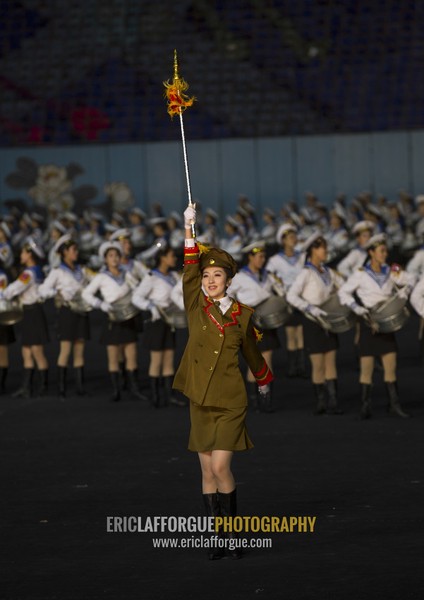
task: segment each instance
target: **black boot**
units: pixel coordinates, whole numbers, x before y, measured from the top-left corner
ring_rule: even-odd
[[[371,390],[372,386],[369,384],[361,384],[361,405],[360,416],[361,420],[363,420],[371,418]]]
[[[298,373],[297,372],[297,365],[296,363],[297,355],[296,351],[289,351],[288,349],[287,354],[287,371],[286,373],[287,377],[292,378],[296,377]]]
[[[258,397],[260,404],[260,408],[261,412],[268,413],[274,413],[275,411],[272,400],[272,384],[269,384],[269,391],[262,395],[260,391],[258,391]]]
[[[18,397],[26,398],[30,398],[32,390],[32,382],[34,370],[33,368],[29,369],[24,368],[22,383],[21,387],[12,394],[12,398],[20,398]]]
[[[313,387],[316,400],[316,408],[314,414],[317,415],[323,415],[326,411],[325,384],[313,384]]]
[[[5,384],[8,372],[8,367],[0,367],[0,394],[4,393],[5,391]]]
[[[169,376],[164,376],[163,379],[165,399],[165,406],[169,404],[176,406],[183,407],[187,405],[186,401],[184,399],[180,399],[173,394],[172,384],[174,377],[173,375]]]
[[[160,380],[159,377],[151,377],[150,380],[150,386],[151,392],[150,401],[152,406],[156,408],[159,408],[160,404],[159,385]]]
[[[109,372],[112,386],[112,390],[113,392],[111,398],[110,396],[110,401],[117,402],[121,400],[120,390],[119,379],[119,373],[118,371],[114,372]]]
[[[309,378],[306,365],[306,360],[305,351],[302,347],[302,349],[297,350],[297,376],[304,379],[308,379]]]
[[[203,500],[206,513],[208,517],[212,516],[213,517],[220,516],[220,510],[217,493],[210,493],[206,494],[203,494]],[[225,553],[225,548],[215,547],[210,547],[207,552],[209,560],[218,560],[224,557]],[[218,538],[222,538],[221,532],[217,532]]]
[[[148,398],[141,393],[139,388],[139,384],[136,375],[136,371],[130,371],[126,370],[126,376],[128,384],[128,388],[134,398],[143,401],[148,402]]]
[[[63,367],[59,366],[58,369],[58,393],[59,399],[63,401],[66,399],[66,395],[67,371],[67,367]]]
[[[397,382],[387,382],[385,383],[389,401],[389,414],[396,415],[403,418],[409,418],[410,416],[409,414],[403,411],[400,405],[397,386]]]
[[[327,393],[328,397],[327,412],[328,414],[339,415],[343,414],[343,410],[338,406],[338,393],[337,379],[330,380],[326,380]]]
[[[75,368],[76,388],[77,395],[82,396],[86,395],[86,393],[84,385],[84,367],[80,366],[82,367],[77,367]]]
[[[44,397],[47,395],[48,391],[48,371],[49,370],[45,369],[44,370],[40,370],[38,371],[39,375],[39,379],[40,383],[39,384],[38,397]]]
[[[218,492],[218,498],[221,517],[233,517],[237,515],[237,493],[235,488],[231,493],[224,493]],[[227,546],[225,554],[233,559],[239,559],[242,555],[241,547],[235,547],[231,549]],[[227,537],[230,544],[234,541],[237,543],[239,537],[236,532],[224,532],[225,537]]]
[[[258,391],[258,387],[256,383],[247,381],[246,384],[248,400],[248,407],[255,411],[259,411]]]
[[[125,361],[119,363],[120,385],[121,390],[124,391],[128,389],[128,383],[127,372],[125,368]]]

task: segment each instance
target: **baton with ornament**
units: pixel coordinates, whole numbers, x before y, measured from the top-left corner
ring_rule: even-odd
[[[187,108],[191,106],[195,100],[195,97],[188,97],[185,93],[189,86],[185,80],[179,76],[178,67],[177,51],[174,49],[174,71],[172,81],[167,81],[163,82],[165,89],[165,96],[167,100],[167,111],[171,118],[178,114],[180,123],[184,164],[187,188],[189,206],[194,206],[192,200],[189,167],[184,128],[183,113]],[[195,237],[195,226],[193,221],[191,224],[192,236]]]

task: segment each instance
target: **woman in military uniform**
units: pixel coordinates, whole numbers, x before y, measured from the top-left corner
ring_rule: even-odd
[[[368,259],[364,267],[357,270],[353,273],[340,289],[338,293],[342,304],[350,307],[359,317],[368,317],[370,309],[388,299],[396,292],[401,297],[408,298],[414,282],[414,277],[396,267],[391,269],[386,263],[388,254],[386,234],[377,234],[370,238],[367,245]],[[361,403],[360,417],[365,420],[371,416],[371,389],[375,357],[381,357],[384,373],[384,379],[389,400],[389,409],[392,414],[405,418],[410,416],[401,408],[398,395],[396,370],[397,358],[397,345],[394,333],[382,333],[374,332],[368,324],[362,318],[360,322],[359,347],[360,363]]]
[[[227,252],[214,248],[200,255],[196,241],[191,237],[191,224],[195,222],[196,214],[194,208],[189,206],[184,213],[186,238],[183,283],[184,301],[188,319],[189,339],[174,380],[174,386],[190,399],[191,430],[189,440],[189,450],[197,452],[200,460],[204,504],[209,515],[232,516],[236,514],[236,489],[231,467],[233,452],[252,448],[245,424],[247,405],[246,387],[238,363],[238,354],[240,350],[262,391],[267,392],[273,376],[266,362],[257,347],[255,333],[251,320],[252,310],[228,297],[225,291],[237,270],[237,264]],[[209,559],[222,558],[222,550],[209,553]],[[230,554],[234,558],[240,558],[240,550],[235,550]]]

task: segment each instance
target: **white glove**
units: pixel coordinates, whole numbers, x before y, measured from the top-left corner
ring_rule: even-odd
[[[159,320],[161,317],[160,313],[158,309],[154,304],[150,304],[149,309],[151,313],[151,321],[153,322]]]
[[[113,307],[112,306],[111,304],[105,301],[102,301],[99,308],[104,312],[107,313],[111,311]]]
[[[186,229],[190,229],[192,224],[196,223],[196,215],[195,204],[192,205],[187,207],[184,212],[184,225]]]
[[[397,294],[399,298],[404,299],[408,299],[410,292],[410,290],[408,286],[403,286],[405,287],[400,288]]]
[[[316,306],[311,305],[311,306],[308,307],[308,312],[313,316],[317,318],[319,317],[323,317],[327,315],[327,312],[323,310]]]
[[[353,312],[358,316],[365,316],[369,314],[369,310],[366,308],[362,306],[357,305],[352,308]]]
[[[264,384],[266,385],[258,386],[259,395],[264,396],[268,393],[269,393],[270,389],[270,385],[268,384]]]

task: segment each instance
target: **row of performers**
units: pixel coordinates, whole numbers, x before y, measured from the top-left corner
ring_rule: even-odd
[[[78,265],[78,246],[70,235],[64,235],[57,241],[55,249],[61,259],[60,266],[52,270],[44,281],[40,264],[44,257],[43,250],[34,239],[28,238],[21,252],[22,273],[15,282],[7,284],[5,275],[1,275],[2,297],[6,302],[18,298],[23,310],[22,335],[22,352],[24,371],[21,388],[14,395],[27,396],[31,394],[34,369],[39,372],[39,395],[46,394],[48,366],[43,347],[50,337],[41,301],[54,297],[59,301],[58,321],[59,355],[57,360],[59,396],[64,399],[67,389],[67,371],[71,356],[76,377],[77,393],[84,394],[84,345],[89,336],[88,309],[99,309],[108,314],[100,341],[106,346],[109,372],[115,401],[120,399],[123,380],[134,395],[144,399],[138,387],[137,372],[137,334],[144,327],[144,344],[150,353],[149,376],[151,385],[150,402],[159,407],[161,395],[165,403],[186,404],[171,393],[174,368],[175,333],[164,312],[173,305],[183,312],[181,279],[175,271],[176,259],[174,251],[166,246],[157,248],[156,267],[137,281],[129,263],[123,263],[123,240],[103,243],[98,253],[104,264],[98,273],[91,273]],[[288,223],[280,228],[281,251],[267,261],[264,246],[258,241],[244,248],[247,264],[234,276],[227,293],[243,303],[253,307],[261,305],[273,295],[284,296],[295,309],[285,326],[288,356],[287,377],[306,377],[305,352],[309,355],[312,369],[312,381],[316,399],[316,413],[341,414],[337,394],[336,352],[338,345],[338,337],[323,330],[318,323],[305,318],[305,313],[317,320],[324,315],[321,306],[337,289],[340,301],[360,317],[359,341],[361,398],[361,417],[368,418],[371,414],[371,387],[375,357],[381,356],[391,413],[404,417],[408,415],[400,406],[396,383],[396,342],[394,334],[378,334],[367,327],[365,319],[369,310],[392,296],[395,290],[406,298],[413,289],[410,300],[417,312],[424,317],[424,277],[416,285],[414,276],[399,269],[391,269],[387,264],[387,244],[384,234],[372,235],[365,221],[358,233],[368,232],[368,239],[361,250],[362,267],[358,265],[347,279],[325,265],[327,257],[327,242],[318,231],[309,237],[301,252],[297,250],[296,229]],[[0,329],[0,379],[4,388],[8,365],[7,345],[14,341],[13,327],[3,325]],[[249,399],[265,412],[273,412],[272,396],[258,396],[254,377],[248,371],[247,382]],[[265,329],[260,348],[268,364],[272,366],[272,351],[280,346],[276,329]],[[136,315],[124,320],[113,318],[115,306],[123,301],[150,315],[143,325]],[[164,386],[163,394],[158,390],[162,379]]]

